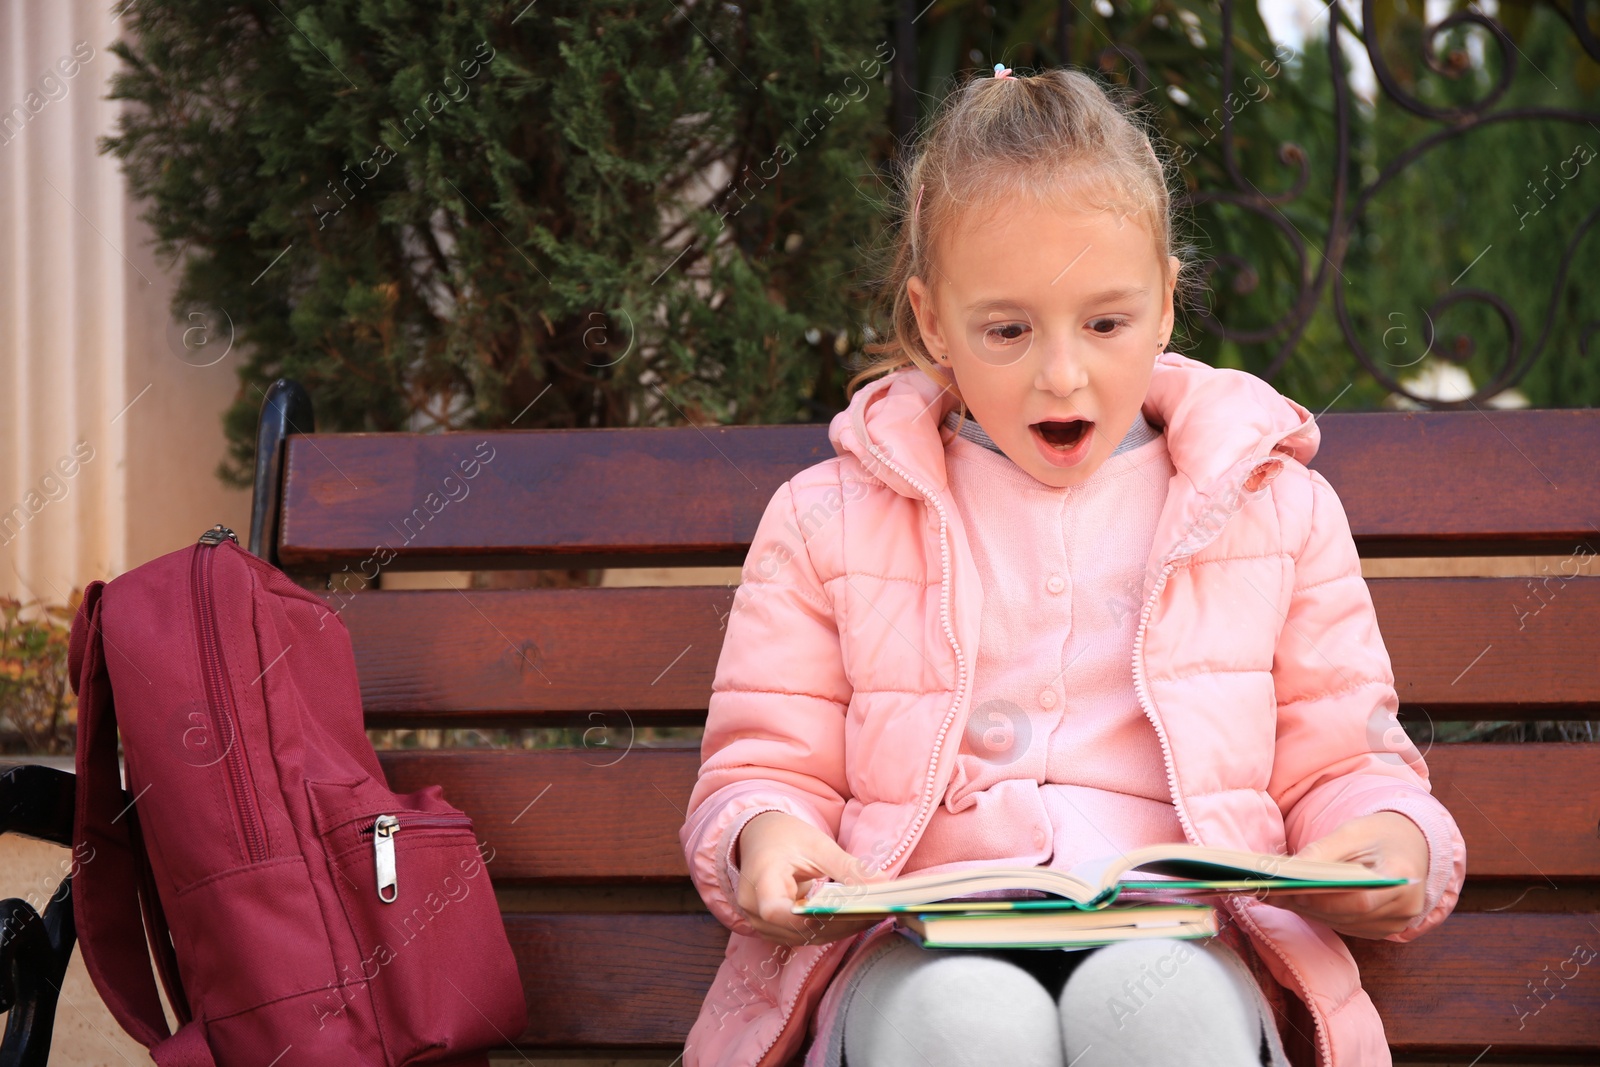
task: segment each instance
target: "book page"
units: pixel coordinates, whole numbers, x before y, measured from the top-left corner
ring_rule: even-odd
[[[1072,868],[1075,875],[1088,883],[1105,887],[1117,884],[1158,884],[1163,878],[1191,882],[1255,883],[1276,881],[1317,882],[1339,885],[1401,884],[1359,864],[1300,859],[1287,855],[1275,855],[1184,844],[1162,844],[1134,850],[1120,856],[1101,858]]]

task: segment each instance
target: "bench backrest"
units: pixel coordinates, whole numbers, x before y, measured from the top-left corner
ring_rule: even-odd
[[[273,525],[268,489],[264,548],[292,573],[576,567],[738,566],[766,503],[782,480],[833,454],[824,425],[414,434],[289,435],[281,460],[281,513]],[[1600,685],[1594,636],[1600,629],[1600,583],[1572,576],[1600,544],[1600,411],[1554,411],[1328,414],[1320,420],[1324,444],[1314,463],[1340,494],[1363,556],[1537,555],[1555,557],[1540,578],[1369,578],[1406,718],[1427,722],[1595,718]],[[670,1050],[680,1046],[721,959],[726,937],[689,884],[677,834],[699,763],[696,744],[640,744],[549,750],[400,750],[381,754],[395,790],[439,783],[496,852],[490,865],[530,1001],[530,1024],[519,1049]],[[1596,901],[1600,867],[1600,745],[1449,743],[1427,746],[1435,793],[1452,809],[1469,845],[1469,887],[1447,925],[1412,945],[1354,941],[1366,987],[1380,1006],[1397,1056],[1424,1054],[1570,1054],[1600,1048],[1600,972],[1580,962],[1600,946]],[[629,738],[645,727],[702,724],[733,588],[710,584],[655,588],[381,590],[324,594],[352,632],[371,727],[607,726]]]

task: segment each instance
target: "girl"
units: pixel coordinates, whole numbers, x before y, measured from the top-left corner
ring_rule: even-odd
[[[1019,79],[1001,68],[954,91],[918,146],[891,275],[892,329],[829,434],[838,456],[802,471],[775,492],[758,526],[729,617],[682,842],[701,897],[733,936],[685,1049],[685,1067],[777,1067],[807,1047],[807,1066],[1283,1064],[1284,989],[1304,1000],[1312,1024],[1299,1033],[1322,1067],[1389,1064],[1382,1025],[1340,934],[1407,942],[1445,919],[1464,878],[1465,846],[1447,810],[1431,796],[1423,759],[1397,727],[1394,682],[1342,505],[1325,478],[1308,470],[1320,433],[1308,410],[1252,376],[1167,353],[1179,275],[1165,174],[1135,114],[1081,73],[1057,70]],[[1176,841],[1362,863],[1413,883],[1379,892],[1226,899],[1223,936],[1204,943],[1152,940],[1078,952],[924,950],[887,920],[808,920],[789,911],[812,879],[859,880],[1002,863],[1062,866],[1152,843]]]

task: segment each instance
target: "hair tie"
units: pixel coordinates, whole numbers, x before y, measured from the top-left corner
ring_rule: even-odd
[[[996,63],[994,66],[994,78],[997,80],[1012,77],[1012,70],[1005,67],[1003,63]]]

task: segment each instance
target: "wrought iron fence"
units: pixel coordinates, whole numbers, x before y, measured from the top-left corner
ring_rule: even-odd
[[[1220,138],[1221,163],[1230,185],[1193,190],[1179,199],[1185,205],[1221,204],[1254,214],[1275,228],[1299,265],[1298,291],[1288,310],[1265,327],[1232,324],[1199,307],[1195,315],[1206,332],[1230,342],[1278,344],[1260,374],[1269,380],[1280,374],[1331,287],[1333,309],[1344,341],[1360,364],[1382,387],[1419,405],[1438,409],[1471,408],[1520,382],[1546,348],[1575,251],[1600,214],[1600,204],[1590,210],[1570,233],[1556,261],[1543,320],[1532,333],[1503,295],[1486,288],[1452,286],[1424,309],[1423,351],[1463,367],[1480,347],[1470,333],[1456,332],[1446,342],[1435,335],[1436,325],[1447,310],[1458,304],[1481,304],[1498,317],[1505,334],[1498,368],[1466,398],[1447,400],[1416,393],[1391,371],[1401,366],[1381,358],[1363,341],[1340,285],[1329,285],[1331,277],[1342,275],[1353,232],[1378,194],[1409,167],[1440,146],[1496,124],[1550,120],[1600,128],[1600,114],[1555,107],[1497,107],[1516,78],[1521,54],[1502,21],[1476,8],[1456,11],[1421,27],[1422,61],[1428,70],[1452,78],[1470,61],[1459,48],[1440,54],[1436,44],[1441,35],[1475,25],[1498,49],[1499,75],[1481,96],[1464,104],[1434,107],[1409,91],[1394,74],[1377,37],[1377,0],[1362,0],[1362,25],[1355,27],[1334,0],[1326,45],[1334,107],[1334,159],[1317,159],[1302,145],[1286,141],[1277,146],[1278,159],[1298,169],[1290,189],[1268,196],[1241,171],[1235,145],[1234,108],[1222,108]],[[1340,28],[1360,38],[1380,89],[1379,106],[1397,107],[1438,127],[1398,152],[1371,181],[1352,185],[1350,126],[1352,99],[1350,73],[1341,51]],[[893,116],[897,140],[908,144],[915,127],[916,22],[932,5],[923,0],[901,0],[896,9]],[[1313,251],[1282,207],[1301,198],[1318,168],[1334,176],[1322,251]],[[1106,73],[1121,69],[1130,86],[1143,95],[1156,88],[1149,63],[1134,44],[1113,41],[1093,54],[1093,64]],[[1235,0],[1220,0],[1222,97],[1232,100],[1235,87]],[[1588,57],[1600,63],[1600,41],[1588,23],[1588,0],[1570,0],[1570,9],[1550,6],[1566,23]],[[1082,54],[1071,45],[1083,14],[1075,0],[1062,0],[1057,9],[1054,33],[1059,55]],[[1256,276],[1253,263],[1227,253],[1202,260],[1205,277],[1225,268],[1248,280]],[[1579,357],[1586,360],[1600,317],[1586,319],[1578,328]]]

